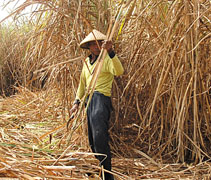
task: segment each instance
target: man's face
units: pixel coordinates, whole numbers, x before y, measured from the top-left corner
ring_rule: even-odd
[[[89,42],[89,50],[90,50],[92,54],[97,55],[99,55],[101,50],[102,42],[103,41],[98,41],[99,46],[98,46],[96,41],[93,41]]]

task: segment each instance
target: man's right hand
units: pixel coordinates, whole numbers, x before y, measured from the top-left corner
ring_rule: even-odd
[[[70,114],[72,114],[78,110],[79,105],[78,104],[74,104],[72,108],[70,110]]]

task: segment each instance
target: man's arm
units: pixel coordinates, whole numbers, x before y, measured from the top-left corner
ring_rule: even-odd
[[[116,76],[120,76],[119,75],[123,74],[124,70],[122,65],[119,59],[116,55],[112,47],[113,46],[112,41],[104,41],[102,45],[102,48],[106,49],[108,53],[110,58],[111,58],[111,63],[108,64],[108,68],[111,73]]]
[[[84,96],[86,85],[86,81],[84,73],[84,66],[83,66],[80,78],[80,80],[76,95],[76,98],[71,109],[70,110],[70,114],[74,113],[77,109],[78,111],[78,109],[80,102],[81,98]]]

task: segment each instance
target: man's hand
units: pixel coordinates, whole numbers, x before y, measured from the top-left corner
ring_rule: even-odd
[[[74,104],[72,108],[70,110],[70,114],[72,114],[78,110],[79,105],[78,104]]]
[[[112,45],[113,47],[113,45],[112,41],[104,40],[102,46],[102,48],[106,49],[108,53],[111,53],[113,50]]]

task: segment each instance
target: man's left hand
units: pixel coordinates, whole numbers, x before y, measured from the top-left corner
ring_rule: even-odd
[[[113,47],[113,45],[112,41],[106,40],[104,40],[102,46],[102,48],[106,49],[108,53],[111,53],[113,50],[112,45]]]

